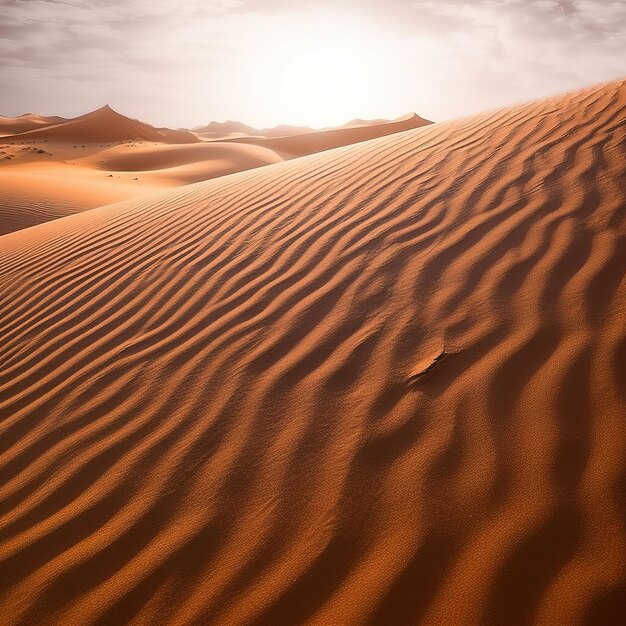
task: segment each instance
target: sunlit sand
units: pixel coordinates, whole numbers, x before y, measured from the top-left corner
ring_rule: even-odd
[[[179,130],[159,129],[106,108],[69,120],[32,115],[0,121],[0,374],[0,623],[8,625],[166,624],[195,625],[623,624],[626,592],[626,279],[626,82],[622,80],[434,125],[414,114],[392,121],[357,121],[336,129],[260,129],[232,122]]]

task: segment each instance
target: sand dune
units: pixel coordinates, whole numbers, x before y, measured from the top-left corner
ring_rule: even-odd
[[[209,179],[282,161],[281,157],[271,150],[260,146],[223,143],[204,143],[169,145],[161,143],[126,143],[103,147],[93,144],[79,146],[57,141],[20,146],[0,144],[0,235],[103,205],[126,199],[149,195],[164,189]],[[9,161],[2,159],[3,153],[12,155]]]
[[[299,157],[348,145],[421,127],[433,123],[414,114],[396,120],[379,124],[373,123],[364,123],[360,125],[353,125],[301,134],[287,133],[279,136],[259,137],[240,137],[228,139],[228,141],[258,145],[272,150],[285,158]]]
[[[230,120],[223,123],[212,121],[206,125],[194,127],[192,131],[201,137],[212,138],[222,138],[234,136],[261,135],[260,131],[248,125]]]
[[[85,160],[97,167],[109,171],[146,172],[154,172],[158,179],[168,178],[180,184],[188,184],[266,165],[281,162],[282,158],[270,149],[253,145],[241,145],[222,142],[198,143],[197,144],[164,146],[160,145],[147,145],[135,146],[129,149],[117,148],[107,150]]]
[[[44,116],[31,113],[28,113],[14,118],[6,117],[0,117],[0,136],[6,135],[10,135],[65,122],[68,119],[58,116]]]
[[[79,212],[119,201],[151,194],[175,185],[163,179],[133,176],[133,174],[105,174],[95,170],[56,163],[49,165],[32,165],[0,168],[0,235],[22,229]]]
[[[115,142],[137,140],[171,143],[192,143],[198,141],[197,137],[190,132],[165,129],[157,129],[147,124],[129,118],[118,113],[106,105],[100,109],[58,124],[49,125],[19,133],[19,135],[5,137],[3,141],[52,140],[64,140],[70,142]]]
[[[56,125],[53,118],[47,118],[50,124],[36,132],[27,132],[3,138],[0,147],[0,235],[120,200],[151,194],[161,189],[202,181],[279,162],[286,158],[290,158],[364,140],[371,136],[390,134],[428,123],[413,115],[389,122],[355,120],[346,128],[318,131],[281,126],[271,130],[279,139],[245,136],[242,131],[255,129],[235,122],[213,123],[206,127],[224,139],[240,138],[242,142],[220,141],[199,141],[196,136],[188,143],[189,132],[155,128],[120,115],[107,106],[84,116]],[[311,136],[288,136],[307,131]]]
[[[381,624],[620,624],[626,595],[626,309],[626,82],[615,82],[572,94],[435,125],[94,210],[2,236],[0,250],[0,610],[5,624]]]
[[[314,150],[310,147],[294,150],[293,155],[301,156],[326,149],[330,149],[398,132],[432,123],[412,113],[393,120],[378,119],[372,120],[355,119],[342,126],[319,129],[315,129],[308,127],[288,125],[281,125],[271,128],[257,129],[242,123],[229,120],[223,123],[211,122],[207,125],[193,128],[193,132],[202,138],[214,140],[235,139],[244,142],[248,139],[281,138],[338,131],[351,128],[380,127],[377,131],[369,132],[363,137],[356,133],[334,133],[327,135],[322,135],[321,144],[326,147]]]

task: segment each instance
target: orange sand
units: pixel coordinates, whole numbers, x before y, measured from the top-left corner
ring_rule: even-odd
[[[0,137],[6,135],[11,135],[45,127],[50,125],[59,124],[69,120],[58,116],[44,116],[31,113],[27,113],[14,118],[9,118],[0,116]]]
[[[36,128],[0,138],[0,235],[117,201],[151,194],[163,189],[201,181],[279,162],[288,158],[363,141],[369,138],[391,134],[429,123],[413,114],[392,122],[377,120],[367,122],[356,120],[345,127],[320,131],[283,126],[267,130],[264,137],[246,135],[235,130],[255,129],[233,122],[209,124],[205,129],[219,130],[220,141],[205,141],[191,132],[156,128],[126,117],[107,106],[72,120],[28,114],[15,118],[0,118],[0,128],[20,128],[25,125]],[[308,136],[282,136],[300,132]],[[226,139],[237,135],[237,143]]]
[[[79,142],[113,142],[131,140],[139,140],[155,142],[178,143],[192,143],[200,140],[190,131],[176,131],[168,129],[157,129],[145,123],[123,116],[106,105],[99,109],[73,119],[54,124],[48,124],[11,136],[4,137],[3,141],[24,141],[63,140]]]
[[[88,211],[0,236],[0,612],[3,624],[347,625],[622,624],[626,589],[626,124],[626,81],[617,81],[572,94],[435,125]]]

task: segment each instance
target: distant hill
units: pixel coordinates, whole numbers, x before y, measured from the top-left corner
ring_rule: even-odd
[[[62,123],[68,121],[67,119],[59,116],[45,116],[32,113],[26,113],[16,117],[0,117],[0,135],[8,135],[20,133],[52,125]]]
[[[262,134],[257,129],[237,121],[228,120],[223,122],[212,121],[206,125],[193,128],[192,131],[200,135],[204,134],[219,135],[226,136],[230,134],[237,133],[248,135],[255,135]]]
[[[190,131],[177,131],[164,128],[158,129],[148,124],[127,117],[115,111],[110,106],[106,105],[101,108],[81,116],[72,119],[30,130],[4,138],[4,140],[49,139],[63,141],[88,142],[100,142],[107,143],[137,140],[165,143],[192,143],[200,140]]]
[[[352,141],[353,133],[336,132],[351,129],[370,128],[375,127],[379,130],[366,132],[365,140],[411,128],[422,126],[431,122],[412,113],[394,120],[377,119],[371,120],[355,119],[342,126],[319,129],[303,126],[281,125],[270,128],[258,129],[240,122],[230,120],[222,123],[213,121],[206,125],[193,128],[193,132],[203,139],[222,140],[256,143],[258,141],[263,142],[267,139],[279,139],[291,137],[300,137],[304,135],[315,135],[317,139],[306,140],[311,147],[318,144],[333,147],[364,140],[359,138]],[[289,148],[293,149],[296,143],[296,139],[288,141]],[[296,153],[308,154],[311,150],[307,148],[304,152],[296,149]]]
[[[240,137],[228,139],[228,141],[243,143],[250,143],[268,148],[276,152],[285,158],[302,156],[364,141],[432,124],[432,122],[421,117],[413,112],[396,120],[367,122],[362,120],[354,121],[345,126],[330,129],[291,135],[256,137]]]

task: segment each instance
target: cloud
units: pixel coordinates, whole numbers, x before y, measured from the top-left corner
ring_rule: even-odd
[[[3,112],[15,114],[23,108],[32,108],[45,102],[71,115],[114,99],[137,115],[155,110],[157,120],[168,113],[167,102],[177,100],[176,93],[189,92],[199,73],[212,67],[219,68],[221,51],[237,39],[234,35],[236,13],[242,3],[238,0],[200,0],[181,3],[173,0],[118,2],[71,0],[56,1],[34,0],[0,0],[3,27],[0,31],[0,53],[2,60],[3,95],[0,102]],[[154,92],[159,92],[164,107],[154,106]],[[36,97],[35,103],[25,103],[26,97]]]
[[[367,109],[368,101],[353,116],[399,114],[411,109],[438,119],[581,86],[626,73],[626,2],[606,0],[393,0],[383,4],[376,0],[291,1],[281,0],[0,0],[1,113],[13,114],[39,107],[43,112],[75,115],[108,101],[129,114],[160,124],[195,124],[216,117],[245,117],[250,123],[269,124],[283,120],[254,119],[254,98],[266,98],[268,117],[272,94],[262,94],[248,75],[260,51],[276,42],[287,27],[297,32],[309,14],[341,15],[345,22],[366,22],[373,33],[372,46],[390,66],[385,87],[389,111],[383,111],[379,99]],[[372,82],[381,79],[372,73]]]
[[[540,96],[620,76],[626,72],[626,3],[601,0],[477,0],[470,2],[459,0],[422,0],[412,2],[414,11],[428,26],[416,29],[416,39],[430,39],[433,46],[441,46],[437,75],[450,79],[456,76],[469,97],[465,99],[465,105],[476,109]]]

